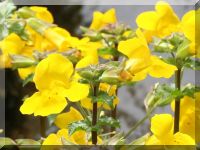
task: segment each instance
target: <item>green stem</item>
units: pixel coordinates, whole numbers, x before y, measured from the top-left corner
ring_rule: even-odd
[[[40,131],[41,137],[45,138],[46,136],[46,117],[40,117]]]
[[[95,102],[93,103],[92,118],[92,126],[95,127],[97,123],[97,102]],[[97,143],[97,131],[93,131],[92,129],[92,144],[96,145]],[[94,86],[93,91],[94,98],[95,96],[96,98],[98,94],[98,90],[99,86]]]
[[[175,102],[175,106],[174,119],[174,134],[178,132],[179,132],[179,126],[180,112],[180,98],[176,98]],[[175,76],[175,88],[179,90],[181,89],[181,68],[180,68],[176,71]]]
[[[134,125],[124,136],[124,140],[125,139],[131,134],[132,134],[133,130],[134,132],[139,126],[140,128],[140,125],[144,123],[146,120],[147,119],[148,119],[151,114],[155,109],[157,107],[153,107],[152,109],[147,112],[145,116]]]

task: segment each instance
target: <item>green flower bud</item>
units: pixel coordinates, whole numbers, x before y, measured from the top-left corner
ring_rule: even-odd
[[[23,56],[19,55],[12,55],[10,56],[12,61],[11,61],[13,68],[16,68],[14,69],[19,68],[24,68],[32,66],[37,64],[38,63],[34,60],[28,57]]]
[[[35,17],[35,12],[28,7],[23,7],[19,9],[18,8],[17,14],[18,16],[25,19],[33,17]]]
[[[176,57],[176,58],[183,59],[189,56],[190,56],[189,50],[190,44],[191,42],[189,40],[185,39],[183,43],[180,45],[179,46],[177,50]]]

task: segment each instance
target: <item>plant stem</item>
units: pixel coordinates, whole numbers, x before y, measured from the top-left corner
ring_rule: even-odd
[[[92,126],[95,127],[97,123],[97,102],[94,102],[93,105],[92,122]],[[97,143],[97,131],[92,131],[92,144],[96,145]],[[93,94],[95,98],[98,94],[98,89],[99,87],[98,86],[94,86],[93,93]]]
[[[117,117],[117,103],[112,111],[111,109],[111,117],[114,119],[118,118]],[[117,131],[116,130],[116,128],[115,127],[111,127],[111,132]],[[115,58],[112,60],[117,61],[119,60],[119,57],[115,56],[117,57],[113,57]],[[116,97],[118,93],[118,87],[116,90]],[[111,137],[115,135],[113,134],[111,134]],[[117,46],[116,45],[116,47],[117,47]]]
[[[179,126],[180,112],[180,99],[178,98],[177,97],[175,101],[175,105],[174,120],[174,134],[178,132],[179,132]],[[181,68],[178,68],[178,69],[175,74],[175,88],[179,90],[181,89]]]
[[[40,131],[41,137],[44,137],[42,138],[46,137],[46,117],[40,117]]]

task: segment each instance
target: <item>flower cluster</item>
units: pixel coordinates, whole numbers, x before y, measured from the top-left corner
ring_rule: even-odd
[[[47,136],[43,135],[44,140],[41,145],[65,145],[78,144],[82,145],[101,144],[125,144],[125,139],[133,130],[126,134],[116,134],[115,129],[120,127],[120,123],[116,116],[116,107],[120,101],[117,96],[119,87],[134,83],[144,80],[148,76],[155,78],[170,78],[175,74],[175,84],[165,85],[155,85],[154,89],[150,92],[145,100],[145,104],[147,109],[147,114],[146,118],[149,118],[157,107],[162,107],[170,104],[174,113],[174,117],[170,114],[156,114],[151,119],[151,125],[150,129],[153,134],[142,139],[144,145],[194,145],[199,142],[200,136],[194,134],[199,132],[198,126],[200,123],[199,109],[200,99],[199,88],[195,85],[187,84],[181,88],[181,77],[185,68],[196,69],[200,68],[194,66],[200,55],[200,48],[198,38],[200,34],[198,29],[195,30],[195,16],[197,16],[197,23],[199,23],[200,10],[192,10],[187,13],[180,20],[169,4],[163,1],[157,3],[154,10],[144,12],[138,15],[136,19],[137,29],[133,29],[127,25],[119,23],[114,7],[104,13],[97,11],[93,12],[93,19],[89,27],[81,27],[83,32],[82,38],[74,37],[65,29],[58,27],[54,22],[52,14],[44,7],[39,7],[33,6],[16,9],[12,3],[4,1],[0,7],[7,7],[8,11],[3,13],[6,31],[1,33],[0,50],[1,48],[1,67],[17,69],[20,76],[24,83],[33,82],[37,90],[33,95],[25,98],[20,109],[21,114],[32,115],[42,118],[53,117],[53,124],[59,128],[58,133],[52,133]],[[159,54],[164,52],[166,57],[163,57]],[[113,143],[109,143],[112,138],[116,141]],[[104,136],[104,134],[112,135],[112,137]],[[108,112],[112,112],[112,116],[108,115]],[[197,37],[195,41],[195,33]]]

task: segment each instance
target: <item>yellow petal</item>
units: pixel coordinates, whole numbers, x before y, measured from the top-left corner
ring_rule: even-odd
[[[81,145],[87,145],[87,135],[85,131],[81,130],[77,131],[76,132],[72,134],[71,138],[73,139],[74,143]]]
[[[43,145],[62,145],[62,143],[60,139],[61,138],[57,138],[59,137],[55,134],[50,134],[44,141],[42,144]],[[45,149],[45,146],[42,148]]]
[[[121,41],[118,46],[118,51],[130,58],[145,58],[149,57],[150,53],[150,51],[146,44],[144,44],[144,42],[139,38],[135,37],[133,38],[125,41]]]
[[[23,48],[25,45],[25,41],[24,41],[17,35],[18,34],[12,33],[9,35],[1,41],[0,46],[1,49],[3,54],[19,54],[21,53]]]
[[[169,145],[195,145],[195,142],[189,135],[178,132],[178,133],[175,134],[172,141],[168,141],[168,142],[164,144]]]
[[[117,19],[116,16],[115,9],[111,8],[113,9],[111,9],[104,13],[104,14],[98,11],[95,11],[93,14],[93,20],[90,26],[90,29],[97,30],[98,30],[109,24],[113,24],[116,23]]]
[[[152,56],[151,58],[152,62],[152,64],[149,68],[149,75],[156,78],[161,78],[161,77],[165,78],[169,78],[174,74],[177,69],[177,67],[166,63],[161,60],[157,57],[156,56]]]
[[[56,118],[54,124],[55,122],[56,126],[62,129],[63,128],[68,128],[68,125],[72,123],[73,122],[81,120],[83,120],[83,118],[79,111],[78,111],[72,107],[70,107],[70,111],[65,113],[59,114]]]
[[[157,12],[151,11],[146,11],[148,12],[144,12],[138,15],[136,19],[136,22],[138,26],[139,27],[146,30],[155,31],[157,26],[158,19],[159,19],[156,13]]]
[[[81,106],[89,110],[92,110],[93,108],[93,106],[91,98],[87,98],[89,97],[83,99],[79,102],[81,102]]]
[[[78,83],[78,81],[72,81],[69,88],[66,90],[66,96],[70,101],[75,102],[76,102],[87,97],[89,93],[89,86],[85,84]]]
[[[58,50],[62,51],[66,50],[71,46],[70,41],[70,33],[66,30],[59,27],[50,27],[52,28],[48,28],[46,31],[45,29],[44,36],[46,38],[55,45],[57,46]]]
[[[35,14],[37,18],[41,19],[41,20],[51,23],[53,23],[53,18],[52,14],[48,11],[46,7],[43,7],[33,6],[29,8],[34,11],[36,14]]]
[[[72,74],[74,70],[73,67],[72,63],[66,58],[60,54],[51,54],[46,58],[41,61],[40,62],[37,66],[35,72],[35,74],[33,80],[35,82],[37,89],[41,90],[48,89],[52,87],[54,87],[56,90],[56,83],[58,87],[59,86],[63,86],[63,87],[67,85]]]
[[[173,120],[174,120],[172,116],[169,114],[161,114],[157,115],[157,113],[155,116],[151,118],[151,130],[152,132],[156,137],[157,138],[161,141],[165,141],[165,140],[170,138],[173,134],[172,132],[173,128]]]
[[[18,73],[21,79],[23,79],[23,80],[27,78],[30,74],[34,73],[35,67],[29,67],[27,68],[22,68],[18,69]]]
[[[158,140],[160,139],[157,139],[155,135],[153,135],[149,137],[145,143],[145,145],[162,145],[162,143]]]
[[[52,90],[50,91],[47,90],[42,92],[37,92],[30,97],[26,99],[25,100],[23,104],[20,108],[21,113],[24,114],[33,114],[33,112],[35,116],[47,116],[51,114],[55,114],[59,113],[66,107],[67,103],[66,99],[58,94],[57,92]],[[55,106],[56,104],[56,108]]]

